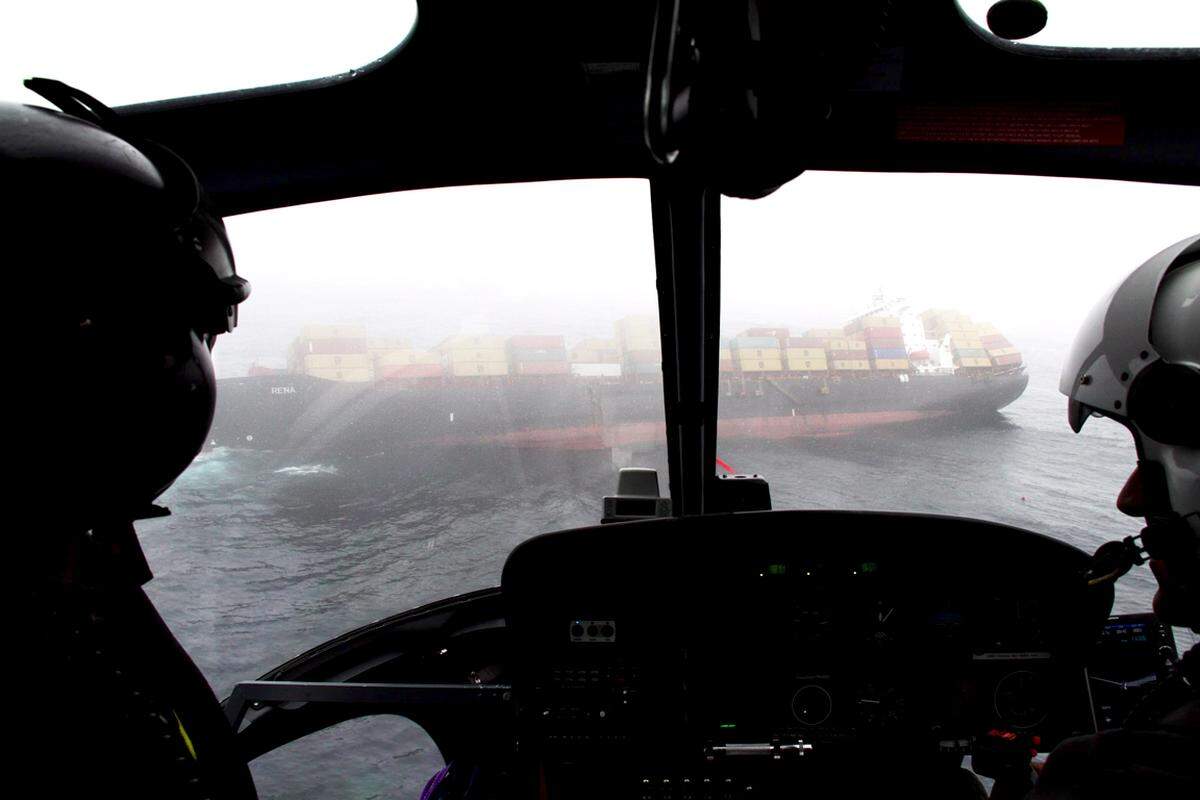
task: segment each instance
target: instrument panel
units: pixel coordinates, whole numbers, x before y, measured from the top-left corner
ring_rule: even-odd
[[[769,512],[637,522],[548,535],[523,544],[511,555],[502,580],[517,657],[512,678],[522,750],[551,796],[616,794],[688,800],[769,793],[862,763],[951,764],[982,750],[1048,748],[1062,738],[1094,728],[1083,660],[1111,605],[1111,589],[1088,589],[1082,576],[1089,557],[1079,550],[1027,531],[971,520],[915,515],[842,512]]]

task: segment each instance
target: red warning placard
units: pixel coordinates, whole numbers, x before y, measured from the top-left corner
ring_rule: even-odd
[[[896,140],[904,142],[970,143],[1071,146],[1119,146],[1125,143],[1125,117],[1111,105],[1081,104],[1042,106],[1023,104],[994,103],[962,105],[928,103],[902,106],[897,111]]]

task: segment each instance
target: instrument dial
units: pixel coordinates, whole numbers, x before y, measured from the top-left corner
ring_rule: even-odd
[[[825,688],[816,684],[809,684],[797,690],[792,699],[791,705],[793,716],[803,724],[812,726],[821,725],[832,715],[832,696]]]
[[[1019,729],[1031,728],[1042,722],[1047,714],[1047,690],[1044,679],[1035,672],[1028,670],[1017,670],[1006,675],[997,683],[994,695],[994,706],[996,714],[1002,721]]]

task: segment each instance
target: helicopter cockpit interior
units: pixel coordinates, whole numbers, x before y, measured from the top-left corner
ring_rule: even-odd
[[[499,586],[441,600],[350,631],[237,686],[223,705],[247,761],[347,720],[378,714],[405,716],[427,732],[446,761],[477,766],[488,779],[487,794],[512,798],[690,800],[845,795],[847,775],[870,764],[882,773],[956,768],[967,755],[977,774],[998,779],[1028,771],[1029,755],[1116,721],[1113,702],[1100,703],[1089,676],[1130,658],[1153,663],[1170,631],[1147,616],[1112,619],[1113,584],[1088,580],[1092,554],[1036,532],[976,519],[921,513],[773,509],[765,481],[717,479],[722,250],[721,197],[764,198],[806,171],[1012,174],[1200,186],[1200,49],[1086,49],[1019,44],[1045,22],[1036,0],[1000,0],[987,30],[952,0],[856,0],[839,3],[678,0],[508,4],[422,0],[409,39],[368,69],[308,82],[117,107],[125,123],[183,157],[223,216],[411,189],[604,177],[649,181],[669,485],[648,505],[613,504],[612,524],[546,533],[509,552]],[[1010,236],[1009,221],[996,219],[994,237]]]

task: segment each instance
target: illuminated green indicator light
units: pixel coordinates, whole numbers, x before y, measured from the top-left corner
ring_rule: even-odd
[[[864,573],[873,573],[879,570],[878,564],[875,562],[866,562],[861,565],[861,571]]]
[[[787,564],[770,564],[767,569],[768,574],[773,575],[785,575],[787,572]]]
[[[737,726],[736,723],[730,722],[724,722],[719,724],[719,729],[736,729]]]

